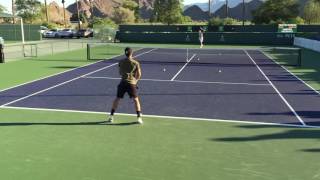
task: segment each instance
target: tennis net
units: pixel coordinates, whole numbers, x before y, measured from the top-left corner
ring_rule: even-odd
[[[269,63],[273,63],[270,59],[277,61],[279,64],[291,66],[300,66],[302,62],[302,52],[300,48],[278,47],[252,48],[219,48],[215,47],[202,49],[176,46],[154,45],[128,44],[114,43],[89,43],[87,46],[87,60],[103,60],[107,57],[121,55],[123,54],[123,50],[127,47],[132,47],[136,55],[143,52],[149,52],[139,56],[138,60],[142,63],[179,63],[202,64],[210,65],[211,64],[227,64],[252,65],[250,58],[259,60],[263,59],[268,60]]]

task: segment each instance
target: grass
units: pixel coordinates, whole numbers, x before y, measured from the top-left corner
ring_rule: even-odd
[[[107,118],[102,114],[94,114],[5,109],[0,109],[0,147],[3,151],[0,155],[0,178],[14,180],[57,180],[102,180],[106,179],[119,180],[125,179],[136,180],[144,179],[161,180],[165,179],[186,180],[200,179],[205,180],[215,179],[224,180],[236,179],[251,180],[261,179],[272,180],[302,180],[320,179],[319,157],[320,149],[319,143],[320,133],[317,129],[294,128],[219,122],[196,121],[158,118],[146,118],[143,126],[132,124],[135,118],[128,116],[116,116],[116,125],[99,124]],[[1,78],[0,89],[6,88],[32,80],[85,65],[93,62],[86,60],[85,50],[79,50],[55,55],[0,64],[0,74]],[[313,82],[313,87],[319,87],[319,73],[318,54],[309,51],[311,59],[305,60],[303,68],[289,67],[292,71],[309,82]]]
[[[22,43],[21,39],[20,41],[17,41],[5,40],[5,44],[9,44],[18,43]],[[24,41],[27,43],[28,43],[28,41]],[[40,42],[40,41],[39,40],[39,42]]]
[[[0,123],[0,136],[4,140],[0,141],[0,146],[3,150],[0,156],[1,178],[16,180],[24,179],[29,180],[56,179],[76,180],[99,179],[188,179],[244,179],[248,180],[265,179],[279,180],[286,179],[294,180],[309,179],[319,179],[319,159],[320,148],[319,143],[320,131],[312,129],[301,129],[213,122],[199,122],[168,119],[146,118],[144,127],[130,124],[135,118],[124,116],[117,116],[117,125],[102,125],[97,122],[105,120],[105,115],[99,115],[72,113],[61,113],[41,111],[9,110],[1,108],[0,112],[2,116]]]
[[[21,42],[22,41],[5,41],[5,44],[9,44]]]
[[[302,65],[301,67],[293,66],[288,66],[287,68],[294,74],[301,78],[315,89],[320,91],[320,53],[310,50],[306,49],[302,49]],[[272,57],[279,62],[285,64],[291,61],[291,63],[293,59],[296,59],[296,57],[292,57],[292,55],[280,55],[274,54],[271,52]]]
[[[289,70],[304,80],[309,84],[315,88],[316,90],[320,90],[320,53],[310,50],[304,49],[302,53],[302,66],[298,68],[292,68],[294,67],[289,68]]]

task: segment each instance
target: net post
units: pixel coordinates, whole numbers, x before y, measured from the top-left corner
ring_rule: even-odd
[[[0,41],[0,63],[4,63],[5,61],[4,50],[4,46]]]
[[[91,54],[90,50],[90,46],[88,42],[87,47],[87,60],[90,60],[90,52]]]

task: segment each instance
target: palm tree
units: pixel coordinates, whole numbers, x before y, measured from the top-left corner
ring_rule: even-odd
[[[208,10],[209,8],[208,13],[210,19],[211,16],[211,0],[209,0],[208,3]]]
[[[64,25],[66,28],[66,20],[65,7],[65,0],[62,0],[63,7],[64,21]]]
[[[81,27],[80,20],[80,16],[79,7],[78,0],[76,0],[77,13],[78,23],[78,28],[80,31]]]
[[[91,18],[92,20],[94,17],[94,13],[93,4],[93,0],[89,0],[90,2]]]
[[[15,16],[15,0],[12,0],[12,15]],[[15,19],[13,16],[13,24],[15,24]]]
[[[47,4],[47,0],[44,0],[45,4],[45,8],[46,20],[48,24],[49,22],[49,17]]]
[[[245,0],[243,0],[242,5],[242,21],[244,27],[245,24]]]
[[[228,18],[228,0],[226,0],[226,6],[225,9],[226,7],[225,13],[226,11],[226,18]]]

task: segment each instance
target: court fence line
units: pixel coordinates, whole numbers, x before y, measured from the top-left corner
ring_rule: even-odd
[[[4,48],[5,61],[8,62],[26,59],[27,58],[42,56],[49,55],[53,55],[59,53],[67,52],[76,50],[85,49],[87,44],[87,43],[92,42],[92,40],[72,39],[69,39],[65,40],[51,40],[41,41],[37,42],[37,41],[30,42],[23,44],[22,43],[6,44]]]

